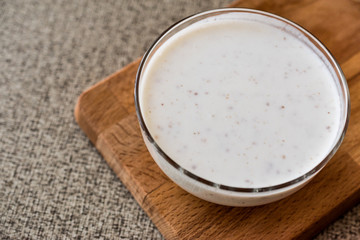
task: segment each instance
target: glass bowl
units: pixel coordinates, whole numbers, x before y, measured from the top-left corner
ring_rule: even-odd
[[[165,174],[178,185],[188,192],[204,200],[223,205],[234,206],[253,206],[265,204],[281,199],[295,192],[301,188],[307,183],[328,163],[339,147],[344,137],[348,124],[350,113],[350,103],[349,92],[346,80],[338,64],[330,53],[322,43],[306,30],[300,26],[284,18],[265,12],[256,10],[239,8],[226,8],[208,11],[190,16],[176,23],[162,33],[145,54],[138,69],[135,85],[135,102],[136,110],[143,138],[148,150],[155,161]],[[193,24],[205,19],[216,16],[228,17],[229,13],[244,14],[261,16],[266,18],[270,21],[281,22],[286,25],[286,29],[296,32],[297,37],[311,47],[314,51],[328,67],[332,75],[340,97],[340,123],[335,142],[324,159],[309,171],[302,175],[295,178],[290,181],[275,185],[257,188],[243,188],[230,186],[211,181],[203,178],[186,169],[168,156],[166,152],[164,152],[150,133],[145,121],[140,102],[141,96],[141,84],[144,72],[155,53],[173,36]]]

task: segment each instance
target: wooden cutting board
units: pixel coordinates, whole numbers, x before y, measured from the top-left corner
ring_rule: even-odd
[[[304,238],[313,236],[347,210],[360,202],[360,2],[349,0],[312,0],[296,1],[278,0],[274,1],[256,0],[254,1],[237,1],[230,6],[253,8],[274,13],[294,21],[309,30],[327,46],[341,65],[348,81],[351,98],[351,117],[348,132],[341,147],[327,166],[304,188],[292,196],[277,202],[259,207],[239,208],[221,206],[201,200],[185,192],[167,178],[161,171],[149,155],[141,137],[133,101],[133,91],[135,76],[139,63],[139,59],[95,85],[81,94],[75,109],[75,115],[77,122],[108,163],[162,233],[166,239],[277,239]]]

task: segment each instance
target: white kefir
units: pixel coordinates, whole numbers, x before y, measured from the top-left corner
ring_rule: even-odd
[[[162,151],[182,168],[201,178],[217,184],[240,188],[265,188],[291,181],[307,173],[322,161],[332,149],[337,139],[340,122],[340,98],[331,68],[326,63],[312,45],[302,36],[283,22],[260,15],[245,13],[229,13],[199,21],[176,33],[158,48],[147,64],[142,74],[139,90],[140,107],[144,121],[151,136]]]

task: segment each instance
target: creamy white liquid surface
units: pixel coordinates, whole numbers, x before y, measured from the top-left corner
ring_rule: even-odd
[[[209,181],[230,186],[247,188],[266,187],[283,183],[299,177],[314,168],[329,152],[334,144],[340,124],[340,102],[338,92],[332,75],[327,66],[313,50],[291,33],[283,30],[281,24],[269,22],[264,16],[254,20],[244,15],[233,14],[226,17],[210,18],[194,24],[176,34],[160,47],[151,59],[142,75],[140,86],[140,107],[149,132],[162,150],[183,168]]]

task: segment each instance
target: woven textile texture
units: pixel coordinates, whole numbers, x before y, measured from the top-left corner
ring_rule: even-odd
[[[96,0],[60,1],[44,0],[40,1],[0,0],[0,239],[72,239],[76,238],[137,239],[162,239],[161,235],[121,182],[112,171],[77,125],[73,116],[73,110],[78,96],[84,90],[142,55],[156,37],[172,23],[188,15],[204,10],[225,6],[230,2],[223,0],[201,1],[176,1],[164,0],[134,1]],[[322,232],[316,239],[360,239],[360,204]]]

